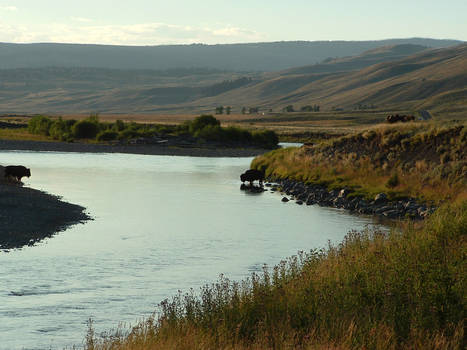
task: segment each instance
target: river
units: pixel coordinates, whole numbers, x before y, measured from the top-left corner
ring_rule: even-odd
[[[264,263],[271,265],[302,250],[326,246],[328,241],[339,242],[350,229],[360,229],[371,223],[369,219],[349,215],[340,210],[313,206],[298,206],[293,202],[281,203],[279,193],[248,194],[240,190],[239,174],[249,167],[252,158],[212,158],[114,154],[38,152],[4,152],[0,153],[0,165],[21,164],[31,168],[31,179],[25,178],[25,185],[59,195],[66,201],[84,206],[95,220],[74,226],[34,246],[0,254],[0,349],[59,349],[83,344],[88,319],[92,317],[97,333],[114,328],[121,322],[133,323],[151,314],[161,300],[171,297],[179,290],[197,289],[204,284],[215,281],[221,273],[230,279],[239,280],[262,268]]]

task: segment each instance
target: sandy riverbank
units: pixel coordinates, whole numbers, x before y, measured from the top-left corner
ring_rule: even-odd
[[[92,144],[76,142],[72,143],[60,142],[13,140],[0,140],[0,150],[42,151],[70,152],[93,153],[123,153],[136,154],[159,155],[187,156],[210,157],[246,157],[255,156],[267,152],[268,150],[253,148],[236,148],[212,147],[208,146],[204,147],[182,147],[153,144]]]
[[[31,245],[64,230],[70,226],[79,223],[90,220],[83,207],[61,201],[58,197],[34,189],[23,187],[17,184],[11,184],[0,182],[0,249],[6,249],[19,248],[27,245]]]

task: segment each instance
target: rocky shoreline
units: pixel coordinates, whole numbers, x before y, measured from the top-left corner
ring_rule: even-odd
[[[424,219],[435,211],[436,207],[425,203],[421,203],[414,198],[407,198],[402,200],[390,201],[385,193],[380,193],[372,200],[367,200],[361,197],[352,196],[350,190],[346,189],[329,190],[325,186],[319,185],[308,185],[298,181],[283,179],[275,179],[269,178],[265,186],[272,192],[279,192],[283,194],[282,201],[287,202],[295,199],[295,203],[301,205],[315,205],[345,209],[351,212],[360,214],[377,216],[388,219],[403,219],[408,218],[416,220]]]
[[[91,219],[85,212],[85,208],[78,205],[63,202],[59,197],[37,190],[20,186],[19,184],[10,184],[1,182],[0,185],[0,249],[5,250],[30,246],[67,228],[72,225],[84,222]]]

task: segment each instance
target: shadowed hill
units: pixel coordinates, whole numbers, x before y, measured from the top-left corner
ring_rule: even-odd
[[[164,70],[174,68],[190,68],[197,67],[226,70],[241,71],[272,71],[310,64],[319,62],[329,57],[340,57],[356,55],[368,50],[387,45],[410,44],[432,47],[444,47],[457,44],[460,41],[414,38],[410,39],[395,39],[375,41],[322,41],[308,42],[304,41],[239,44],[205,45],[201,44],[185,45],[135,46],[91,45],[46,43],[28,44],[18,44],[0,43],[0,69],[54,67],[87,67],[121,69],[143,69]]]
[[[364,68],[374,64],[401,59],[407,56],[415,54],[427,49],[428,47],[419,45],[405,44],[399,44],[401,45],[387,46],[367,51],[359,55],[335,59],[330,59],[318,64],[295,68],[290,69],[281,73],[282,75],[287,74],[302,74],[325,73],[329,73],[345,71],[356,70]]]

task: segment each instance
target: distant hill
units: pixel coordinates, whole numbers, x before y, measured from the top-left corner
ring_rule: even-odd
[[[401,44],[379,47],[379,48],[366,51],[361,54],[354,56],[332,59],[328,59],[321,63],[295,68],[280,72],[281,75],[305,74],[320,73],[330,73],[354,70],[357,70],[375,64],[390,61],[394,61],[422,51],[427,49],[429,47],[426,46],[410,44]]]
[[[234,90],[216,97],[216,102],[228,105],[254,104],[265,109],[271,108],[277,110],[287,105],[292,104],[298,107],[311,104],[317,104],[326,109],[338,108],[353,109],[359,106],[372,106],[384,108],[410,108],[415,109],[428,108],[443,112],[455,107],[466,112],[467,104],[467,43],[450,48],[426,50],[399,60],[375,64],[359,70],[333,73],[334,67],[322,73],[300,74],[291,75],[289,71],[245,88]],[[196,102],[200,105],[209,105],[210,101],[206,99]],[[361,62],[361,57],[355,57],[356,62]],[[338,66],[341,61],[335,61]]]
[[[452,46],[461,43],[455,40],[441,40],[417,38],[371,41],[319,41],[309,42],[305,41],[240,44],[205,45],[201,44],[185,45],[146,46],[129,46],[62,44],[49,43],[23,44],[0,43],[0,69],[56,67],[84,67],[118,69],[140,69],[163,70],[177,68],[204,68],[234,71],[275,71],[317,63],[329,58],[335,58],[358,55],[365,51],[388,45],[410,44],[436,48]]]
[[[352,57],[327,60],[321,63],[276,72],[256,73],[234,73],[220,70],[196,68],[159,71],[151,70],[126,70],[91,68],[29,68],[0,70],[0,113],[79,113],[100,112],[123,113],[191,113],[212,112],[217,105],[230,105],[236,114],[244,107],[258,107],[263,111],[280,111],[290,103],[297,109],[303,106],[317,104],[321,106],[321,110],[367,108],[396,109],[401,108],[417,110],[428,109],[433,112],[463,115],[467,110],[467,44],[438,49],[428,49],[420,45],[402,44],[373,49]]]

